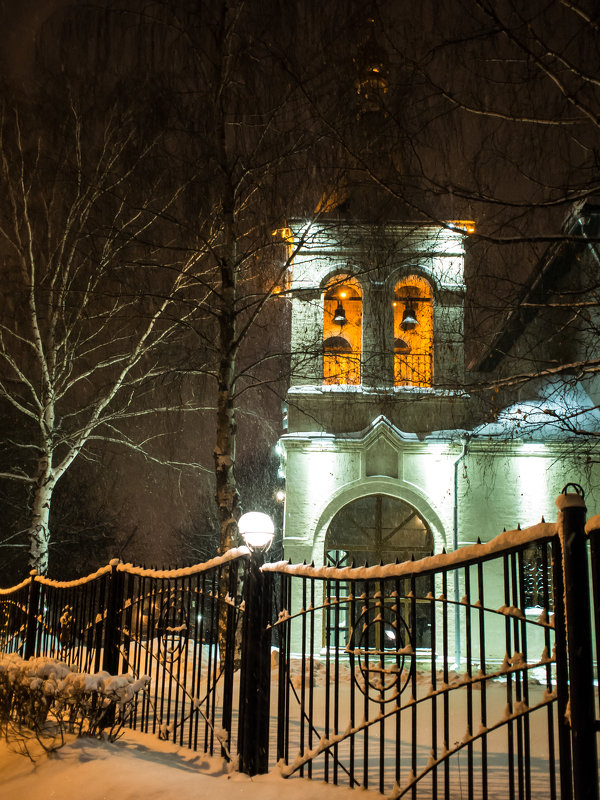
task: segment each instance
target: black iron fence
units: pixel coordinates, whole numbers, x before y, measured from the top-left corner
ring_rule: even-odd
[[[318,567],[283,563],[261,565],[260,557],[243,548],[191,569],[158,572],[115,563],[80,581],[62,583],[34,576],[15,588],[0,591],[0,650],[58,657],[85,671],[102,670],[151,676],[150,688],[138,701],[129,724],[193,748],[230,756],[237,749],[242,770],[261,773],[278,761],[283,773],[377,789],[391,798],[549,798],[598,800],[597,736],[599,655],[594,643],[600,636],[600,516],[589,521],[585,536],[585,506],[579,493],[565,493],[560,500],[558,521],[502,534],[493,540],[421,560],[376,567]]]
[[[61,582],[34,575],[13,589],[0,590],[0,651],[22,653],[24,657],[41,656],[61,659],[85,673],[104,670],[112,674],[128,673],[138,677],[149,675],[150,681],[147,691],[139,695],[130,720],[131,726],[144,732],[158,733],[161,737],[208,753],[221,752],[229,758],[232,726],[235,637],[241,606],[240,594],[248,551],[244,548],[206,563],[185,569],[162,571],[141,568],[116,562],[81,580]]]

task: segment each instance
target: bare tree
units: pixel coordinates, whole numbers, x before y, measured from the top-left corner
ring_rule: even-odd
[[[198,291],[190,285],[196,258],[179,259],[164,245],[168,232],[164,220],[182,188],[171,190],[158,163],[156,142],[143,139],[132,114],[95,96],[89,103],[70,94],[61,108],[60,97],[3,105],[0,121],[0,183],[3,200],[0,210],[0,237],[4,285],[0,331],[0,398],[21,420],[9,442],[16,454],[13,466],[0,472],[0,478],[25,484],[31,488],[31,516],[28,533],[30,566],[42,574],[48,570],[49,522],[54,488],[76,459],[95,441],[117,442],[152,459],[153,431],[140,440],[132,436],[131,420],[170,410],[168,405],[158,405],[152,394],[157,379],[164,371],[160,358],[195,311]]]
[[[196,263],[197,291],[206,293],[202,318],[191,325],[200,346],[200,363],[192,350],[182,360],[180,369],[214,381],[216,414],[214,433],[215,496],[219,523],[219,547],[222,552],[237,543],[237,520],[241,512],[239,490],[235,472],[239,414],[249,388],[269,391],[279,383],[284,392],[289,349],[285,340],[287,273],[302,241],[291,241],[286,219],[302,210],[311,219],[323,190],[309,164],[320,136],[303,94],[307,82],[320,80],[319,66],[302,53],[302,44],[295,42],[288,4],[275,1],[265,3],[224,0],[185,7],[169,2],[146,4],[141,12],[134,3],[124,4],[124,14],[138,26],[137,42],[153,44],[146,61],[156,73],[156,85],[162,98],[173,168],[182,177],[192,175],[178,205],[179,244]],[[256,415],[257,397],[247,412]],[[174,55],[166,69],[166,51]]]

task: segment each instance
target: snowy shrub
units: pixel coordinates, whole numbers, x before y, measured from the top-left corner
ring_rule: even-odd
[[[137,679],[128,675],[113,676],[106,672],[91,674],[76,672],[63,662],[48,658],[33,658],[26,661],[16,654],[0,654],[0,731],[5,735],[27,737],[28,732],[39,740],[46,750],[52,750],[64,743],[65,733],[94,736],[106,735],[113,742],[128,719],[136,694],[150,682],[147,676]]]

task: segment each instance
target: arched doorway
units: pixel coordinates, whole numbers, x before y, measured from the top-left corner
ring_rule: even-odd
[[[351,502],[338,511],[329,525],[325,539],[325,565],[339,567],[372,565],[406,561],[412,558],[419,559],[433,554],[433,536],[427,523],[414,507],[404,501],[385,494],[371,494]],[[430,587],[427,578],[416,578],[414,585],[414,599],[408,600],[412,588],[405,579],[398,582],[402,593],[407,599],[403,616],[411,630],[416,647],[427,648],[431,646],[431,627],[428,603],[425,599]],[[323,633],[332,646],[337,642],[346,640],[350,632],[349,605],[346,601],[349,594],[349,586],[341,582],[336,588],[339,610],[334,621],[328,618]],[[389,642],[382,641],[381,647],[394,646],[395,636],[390,636]],[[373,615],[381,615],[381,610],[377,604],[372,609]]]
[[[392,563],[397,559],[401,561],[410,560],[413,555],[417,559],[433,554],[433,537],[428,525],[414,507],[399,499],[383,494],[372,494],[355,500],[342,508],[333,518],[328,528],[325,539],[325,562],[333,566],[337,557],[333,554],[337,551],[347,564],[353,561],[358,566],[366,564]]]

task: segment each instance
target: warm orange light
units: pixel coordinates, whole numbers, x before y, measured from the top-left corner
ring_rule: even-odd
[[[428,281],[418,275],[410,275],[400,281],[395,287],[394,316],[394,384],[398,386],[409,386],[430,387],[433,382],[433,295],[432,288]],[[417,321],[417,325],[408,328],[402,325],[405,310],[409,307],[413,310]]]
[[[475,221],[469,220],[451,220],[447,223],[451,228],[456,228],[461,230],[468,234],[474,234],[476,229]]]
[[[287,246],[287,260],[291,263],[292,258],[294,251],[294,240],[292,231],[290,227],[284,226],[284,227],[276,229],[272,232],[272,236],[280,238],[284,240]]]
[[[360,285],[356,279],[346,275],[337,275],[329,281],[325,291],[324,304],[323,335],[324,354],[323,359],[323,379],[325,384],[359,385],[361,379],[360,368],[362,341],[362,293]],[[334,320],[338,303],[344,298],[344,312],[346,320],[342,330]]]

